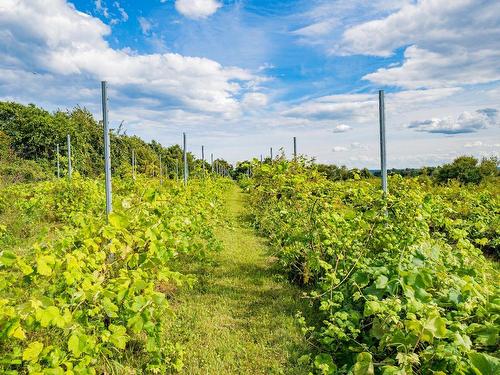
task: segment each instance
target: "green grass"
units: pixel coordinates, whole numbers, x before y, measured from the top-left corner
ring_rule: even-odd
[[[179,342],[184,346],[184,367],[181,373],[190,374],[305,374],[307,370],[299,365],[297,359],[308,351],[308,346],[300,330],[296,325],[294,318],[296,312],[304,309],[304,301],[300,299],[300,290],[287,282],[285,278],[275,272],[272,266],[272,259],[267,253],[265,242],[257,236],[245,219],[244,194],[235,186],[227,195],[227,210],[230,224],[218,231],[218,236],[223,243],[224,249],[216,255],[213,264],[200,265],[195,269],[189,269],[198,276],[199,281],[193,289],[182,289],[177,291],[173,303],[177,315],[166,327],[166,341]]]

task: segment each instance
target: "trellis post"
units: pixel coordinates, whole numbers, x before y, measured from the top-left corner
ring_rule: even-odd
[[[382,189],[385,196],[388,188],[387,183],[387,175],[386,152],[386,147],[385,124],[385,111],[384,94],[384,90],[379,90],[379,114],[380,136],[380,149],[381,167]]]
[[[107,85],[106,81],[101,81],[102,91],[102,107],[103,121],[104,143],[105,172],[105,180],[106,202],[106,214],[109,215],[112,210],[112,197],[111,174],[111,160],[110,149],[109,126],[108,120],[107,97]]]

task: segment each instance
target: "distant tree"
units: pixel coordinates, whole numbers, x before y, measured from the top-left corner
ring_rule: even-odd
[[[433,176],[438,183],[446,183],[451,180],[457,180],[463,184],[467,184],[471,183],[476,184],[480,183],[484,177],[497,175],[498,159],[496,158],[484,158],[479,165],[478,160],[472,156],[460,156],[453,161],[452,163],[444,165],[435,169]]]
[[[349,169],[345,166],[339,167],[335,165],[317,164],[316,166],[317,170],[325,175],[329,180],[336,181],[341,181],[356,178],[369,178],[373,176],[368,169],[359,170],[358,168]]]
[[[483,158],[479,166],[480,173],[483,178],[485,177],[494,176],[498,175],[498,166],[500,165],[500,161],[498,157],[492,157],[488,158]]]
[[[96,176],[102,174],[104,169],[102,123],[95,120],[92,114],[86,108],[76,107],[71,110],[50,113],[32,104],[24,105],[17,103],[0,101],[0,131],[8,138],[9,148],[17,157],[34,161],[43,166],[53,166],[56,156],[56,145],[59,144],[62,158],[67,155],[66,138],[69,133],[71,138],[73,169],[81,174],[89,176]],[[173,176],[175,165],[179,162],[179,171],[182,172],[182,150],[180,146],[176,145],[166,148],[154,140],[149,144],[137,136],[128,136],[122,131],[123,121],[119,128],[111,131],[111,166],[114,174],[123,175],[131,172],[132,149],[136,154],[137,172],[152,175],[159,175],[159,160],[161,155],[162,163],[169,171],[170,176]],[[197,161],[192,153],[188,153],[187,157],[190,172],[202,168],[201,161]]]

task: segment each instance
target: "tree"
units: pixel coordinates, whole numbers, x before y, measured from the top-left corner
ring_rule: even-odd
[[[452,163],[443,165],[435,170],[433,176],[438,183],[446,183],[451,180],[457,180],[463,184],[467,184],[471,183],[476,184],[480,183],[484,177],[498,175],[497,167],[499,162],[497,158],[484,158],[479,165],[478,160],[472,156],[460,156],[453,161]]]

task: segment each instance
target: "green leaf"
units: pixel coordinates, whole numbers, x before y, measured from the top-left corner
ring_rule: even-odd
[[[134,281],[131,287],[134,290],[138,292],[142,290],[148,286],[148,283],[145,281],[141,279],[138,279]]]
[[[367,352],[363,352],[357,355],[357,361],[354,366],[352,371],[354,375],[374,375],[374,368],[371,354]]]
[[[0,266],[4,265],[5,266],[9,266],[13,265],[16,261],[17,257],[16,256],[13,252],[3,250],[0,254]]]
[[[128,223],[127,218],[122,215],[112,212],[108,217],[108,222],[114,227],[119,229],[126,228],[126,227]]]
[[[378,301],[368,301],[365,303],[363,316],[366,317],[370,316],[382,311],[383,308],[382,307],[381,303]]]
[[[106,296],[103,300],[102,304],[104,309],[106,313],[109,317],[118,317],[117,312],[119,310],[117,306],[107,297]]]
[[[51,275],[53,270],[52,271],[51,264],[52,266],[55,262],[55,257],[51,255],[41,255],[36,258],[37,266],[37,272],[42,275],[46,276],[50,276]]]
[[[332,357],[329,354],[323,353],[320,354],[315,356],[314,362],[314,366],[322,371],[322,374],[333,374],[335,373],[337,368],[333,361]]]
[[[142,330],[143,326],[143,320],[141,314],[134,314],[127,322],[127,326],[132,329],[132,330],[134,333],[138,333]]]
[[[500,360],[497,358],[484,353],[471,352],[473,353],[469,353],[469,358],[471,361],[473,368],[477,371],[482,375],[491,375],[500,373]]]
[[[387,287],[388,279],[385,275],[379,275],[375,282],[375,287],[378,289],[384,289]]]
[[[20,257],[18,260],[17,258],[17,263],[19,268],[24,275],[29,275],[33,273],[33,268],[22,260]]]
[[[72,353],[74,357],[78,358],[81,354],[82,353],[80,349],[80,340],[78,336],[74,332],[70,337],[68,341],[68,350]]]
[[[438,315],[434,314],[429,317],[424,324],[421,340],[431,342],[435,338],[441,338],[445,337],[447,332],[446,325],[446,320],[442,318]]]
[[[18,339],[22,340],[26,339],[25,331],[24,330],[18,321],[11,326],[8,331],[8,336],[10,337],[14,337]]]
[[[44,345],[41,343],[37,341],[30,343],[26,349],[23,352],[22,358],[27,361],[36,362],[38,361],[40,353],[42,352]]]
[[[60,318],[60,313],[58,308],[54,306],[50,306],[45,309],[40,308],[36,312],[36,319],[41,323],[39,324],[43,327],[48,327],[51,323],[55,325]]]
[[[110,324],[109,328],[112,333],[109,339],[110,342],[115,346],[120,349],[125,349],[126,344],[128,340],[128,336],[126,333],[126,328],[123,326]]]

